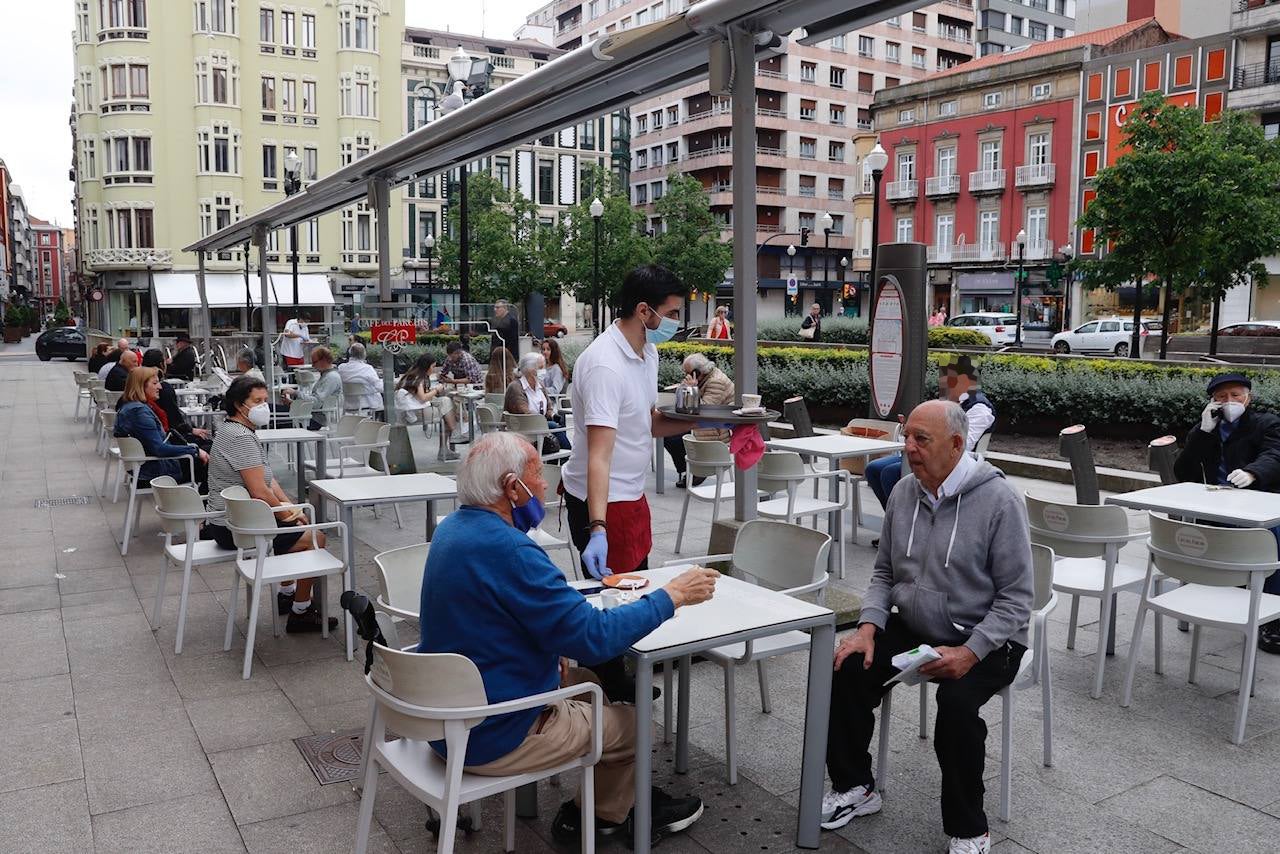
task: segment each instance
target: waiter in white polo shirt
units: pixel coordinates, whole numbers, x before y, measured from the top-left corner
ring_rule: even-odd
[[[687,287],[669,270],[653,264],[636,268],[624,280],[618,300],[619,317],[583,351],[575,363],[571,393],[574,428],[572,452],[561,474],[573,542],[581,554],[584,571],[595,577],[646,569],[652,538],[650,511],[643,492],[654,437],[686,433],[693,424],[664,417],[656,410],[658,365],[656,344],[670,339],[677,329]]]

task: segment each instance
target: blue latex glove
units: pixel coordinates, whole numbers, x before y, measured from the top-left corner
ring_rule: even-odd
[[[606,531],[600,530],[592,533],[587,546],[582,553],[582,560],[589,574],[598,580],[603,578],[610,573],[606,566],[608,547]]]
[[[731,430],[738,425],[732,423],[701,420],[696,422],[696,429]]]

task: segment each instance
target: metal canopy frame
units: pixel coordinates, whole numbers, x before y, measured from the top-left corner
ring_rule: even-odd
[[[734,121],[731,137],[735,186],[740,190],[734,202],[734,298],[739,312],[734,361],[739,393],[756,391],[756,323],[754,301],[747,299],[756,286],[755,129],[755,62],[782,52],[783,39],[794,33],[801,44],[811,44],[926,5],[922,0],[704,0],[683,13],[646,26],[619,32],[570,52],[310,184],[306,189],[185,247],[197,255],[202,303],[205,253],[252,242],[259,246],[261,283],[265,298],[268,276],[265,254],[266,233],[366,200],[378,218],[379,304],[392,303],[389,254],[390,188],[462,165],[633,103],[714,75],[717,92],[732,92]],[[755,516],[754,471],[737,472],[735,518],[747,521]],[[394,421],[394,356],[384,349],[384,405],[388,422]],[[274,313],[264,313],[265,375],[270,385],[272,378]],[[734,74],[746,66],[752,73]]]

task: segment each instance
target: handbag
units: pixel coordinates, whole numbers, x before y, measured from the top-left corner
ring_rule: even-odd
[[[813,340],[815,332],[815,329],[813,325],[802,326],[799,331],[800,338],[804,340]]]

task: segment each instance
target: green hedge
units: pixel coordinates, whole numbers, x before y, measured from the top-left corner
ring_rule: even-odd
[[[1036,356],[993,354],[980,357],[982,386],[996,404],[1002,426],[1014,429],[1081,423],[1105,430],[1107,425],[1121,425],[1154,435],[1172,431],[1179,434],[1189,428],[1204,405],[1206,381],[1219,369],[1124,360],[1094,359],[1058,359]],[[767,403],[777,409],[788,396],[803,395],[811,406],[845,408],[853,412],[865,412],[870,402],[866,351],[774,347],[759,350],[759,390]],[[690,352],[704,352],[732,377],[732,349],[691,344],[665,344],[660,346],[660,381],[665,384],[680,380],[680,361]],[[1253,382],[1254,405],[1264,411],[1280,411],[1280,371],[1244,370]],[[936,373],[936,362],[931,354],[929,375]]]
[[[822,319],[822,343],[834,343],[866,346],[869,342],[868,325],[864,320],[840,317],[831,317]],[[940,326],[928,328],[929,347],[989,347],[991,342],[984,334],[973,329]],[[758,325],[757,341],[790,342],[804,340],[799,337],[800,319],[788,319],[781,321],[764,321]]]

